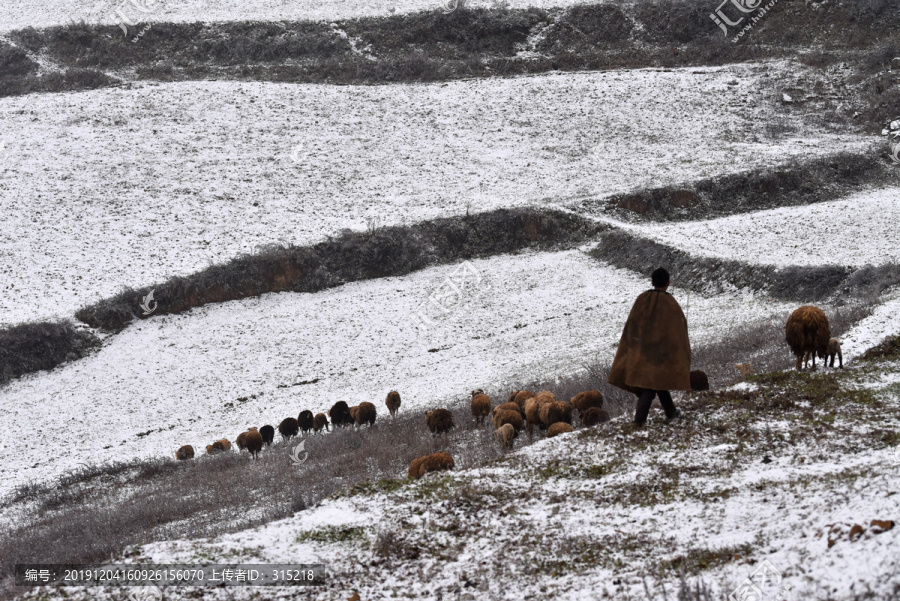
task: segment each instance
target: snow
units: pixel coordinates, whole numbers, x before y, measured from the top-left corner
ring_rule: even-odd
[[[852,362],[854,357],[858,357],[866,350],[880,343],[888,336],[900,334],[900,289],[895,289],[882,294],[881,303],[876,306],[872,314],[862,320],[841,338],[841,348],[845,365]]]
[[[463,301],[446,317],[428,307],[430,297],[460,265],[442,266],[399,277],[355,283],[313,294],[281,293],[197,308],[182,314],[151,317],[108,339],[98,353],[52,370],[25,376],[0,389],[8,432],[30,432],[0,464],[0,494],[30,479],[43,480],[83,463],[172,454],[184,443],[203,449],[207,441],[234,437],[251,423],[276,423],[303,410],[326,411],[337,400],[374,402],[383,415],[386,392],[396,388],[402,394],[405,410],[464,400],[473,388],[576,372],[587,359],[611,361],[632,301],[649,286],[642,276],[599,263],[577,250],[504,256],[470,262],[481,278],[476,288],[465,288]],[[725,294],[707,298],[692,293],[688,317],[692,344],[729,334],[736,314],[749,321],[789,311],[787,303],[759,303],[734,311],[741,298]],[[416,309],[434,321],[425,331],[416,326]],[[58,448],[59,431],[79,444]],[[256,394],[256,399],[236,403],[236,399]],[[315,383],[294,387],[293,383],[317,379]],[[676,298],[685,298],[684,291],[673,289]]]
[[[807,266],[836,265],[856,267],[900,262],[900,247],[896,243],[896,223],[900,222],[900,188],[892,187],[858,192],[838,200],[796,207],[784,207],[708,220],[685,223],[671,223],[629,228],[643,236],[699,256],[724,258],[752,264],[765,264],[778,266],[801,265]]]
[[[870,141],[858,136],[821,134],[819,138],[767,140],[764,126],[771,111],[766,89],[773,74],[803,68],[783,62],[704,68],[560,74],[416,85],[368,86],[295,85],[260,82],[210,82],[152,83],[75,93],[38,94],[0,99],[5,157],[0,166],[0,209],[4,216],[0,237],[0,324],[70,316],[80,307],[130,287],[148,286],[172,276],[189,274],[271,242],[314,243],[345,228],[364,230],[368,222],[388,225],[505,207],[577,204],[582,199],[778,164],[789,159],[865,147]]]

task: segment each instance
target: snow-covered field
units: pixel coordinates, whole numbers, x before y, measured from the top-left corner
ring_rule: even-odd
[[[230,0],[147,0],[139,4],[147,10],[136,9],[130,4],[114,0],[4,0],[3,7],[4,18],[0,31],[20,29],[29,26],[38,28],[56,25],[66,25],[72,20],[77,22],[117,24],[115,9],[124,4],[123,12],[132,19],[141,16],[141,22],[279,21],[283,20],[300,21],[342,20],[370,16],[385,16],[429,10],[451,11],[459,2],[452,0],[356,0],[349,2],[342,0],[300,0],[289,2],[282,0],[256,0],[250,1]],[[488,8],[499,6],[521,9],[531,7],[552,8],[580,4],[574,0],[466,0],[465,6]]]
[[[750,263],[781,266],[796,265],[842,265],[847,266],[880,265],[900,262],[900,246],[896,242],[897,226],[900,221],[900,187],[863,191],[835,201],[797,207],[785,207],[709,220],[680,223],[655,224],[646,226],[618,224],[640,235],[699,256],[719,257]]]
[[[827,134],[772,141],[764,126],[772,111],[768,83],[773,73],[799,69],[784,62],[704,68],[545,75],[424,85],[340,86],[227,82],[141,83],[131,87],[0,99],[5,153],[0,153],[0,291],[0,324],[72,315],[77,308],[120,291],[187,274],[280,239],[306,245],[344,228],[365,229],[367,220],[391,224],[502,207],[559,203],[778,164],[792,157],[805,157],[867,147],[867,138]]]
[[[577,250],[552,253],[526,253],[470,262],[480,280],[474,293],[472,275],[463,303],[441,320],[427,304],[459,266],[431,268],[402,277],[355,283],[313,294],[282,293],[203,307],[183,314],[150,318],[107,340],[100,353],[50,371],[28,375],[0,389],[0,405],[6,407],[4,432],[29,432],[0,463],[0,494],[29,479],[43,480],[82,463],[172,454],[183,443],[201,448],[222,436],[231,439],[251,425],[274,424],[303,410],[326,411],[335,401],[372,401],[384,413],[384,397],[391,388],[401,391],[404,411],[466,399],[472,388],[572,373],[592,358],[610,362],[633,299],[650,284],[632,272],[606,267]],[[769,302],[747,303],[737,294],[704,298],[675,290],[687,313],[693,344],[728,334],[736,314],[747,321],[790,311],[788,304]],[[425,332],[416,327],[416,309],[434,321]],[[78,445],[58,445],[61,431]],[[236,399],[252,395],[258,398],[241,403]],[[318,379],[315,384],[290,385]],[[154,430],[139,439],[136,434]]]

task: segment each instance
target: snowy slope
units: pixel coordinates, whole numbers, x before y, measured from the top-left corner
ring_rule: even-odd
[[[277,422],[302,410],[325,411],[336,401],[373,401],[382,412],[385,393],[394,388],[402,393],[405,410],[463,400],[474,387],[572,373],[592,358],[610,362],[633,299],[649,285],[632,272],[605,267],[576,250],[556,253],[530,253],[471,262],[476,274],[463,289],[465,301],[445,317],[429,306],[429,296],[438,293],[460,266],[435,267],[403,277],[356,283],[313,294],[282,293],[204,307],[179,315],[152,317],[107,340],[100,353],[50,371],[28,375],[0,389],[0,405],[6,407],[4,432],[30,432],[0,464],[0,494],[29,478],[43,480],[85,462],[171,454],[182,444],[204,445],[223,436],[231,439],[252,424]],[[686,309],[693,343],[728,334],[736,316],[748,321],[775,314],[786,315],[790,307],[782,303],[747,303],[739,296],[725,295],[709,298],[674,291]],[[414,313],[419,308],[433,323],[425,332],[416,327]],[[79,444],[62,448],[55,446],[61,432]],[[235,400],[255,394],[258,398],[241,403]],[[155,431],[138,439],[137,432]],[[290,386],[317,379],[318,383]]]
[[[781,62],[723,67],[545,75],[427,85],[340,86],[226,82],[186,82],[0,99],[1,140],[7,149],[0,163],[0,323],[70,315],[79,307],[119,291],[195,271],[280,239],[306,245],[346,227],[363,230],[368,219],[390,224],[522,204],[557,203],[778,164],[788,159],[866,147],[869,139],[823,134],[818,138],[770,140],[764,130],[772,99],[767,87],[773,73],[801,69]]]

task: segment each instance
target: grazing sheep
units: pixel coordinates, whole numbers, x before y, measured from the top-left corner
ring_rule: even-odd
[[[508,410],[512,410],[518,412],[522,416],[524,421],[525,416],[524,411],[521,409],[517,403],[513,402],[506,402],[499,405],[492,410],[491,415],[492,416],[501,411]]]
[[[455,464],[451,456],[446,452],[438,452],[425,456],[418,459],[413,462],[419,461],[417,473],[414,477],[418,479],[422,477],[427,473],[452,469]],[[412,463],[410,467],[412,468]]]
[[[524,421],[520,413],[516,410],[504,410],[495,414],[492,419],[495,430],[506,424],[510,424],[518,431],[524,427]]]
[[[273,444],[275,430],[273,426],[269,425],[266,425],[259,429],[259,431],[266,446]]]
[[[841,346],[839,339],[835,338],[831,338],[828,343],[826,355],[821,357],[825,360],[826,366],[833,368],[834,364],[835,356],[837,356],[839,360],[839,368],[843,369]]]
[[[691,389],[693,391],[704,391],[709,390],[709,381],[706,373],[700,370],[695,370],[690,372],[689,376]]]
[[[319,413],[314,416],[314,432],[319,433],[323,428],[327,431],[329,430],[329,426],[327,416],[323,413]]]
[[[230,449],[231,447],[230,443],[225,439],[216,441],[211,445],[206,446],[207,453],[210,455],[214,455],[225,451]],[[226,449],[226,444],[228,445]]]
[[[359,422],[359,405],[349,408],[349,414],[352,420],[353,425],[358,426]]]
[[[299,422],[294,418],[290,417],[285,419],[278,425],[278,430],[284,439],[289,439],[294,436],[297,436],[299,432]]]
[[[408,471],[408,479],[418,479],[419,475],[419,470],[422,463],[423,463],[427,456],[423,456],[413,460],[410,464]]]
[[[754,374],[754,369],[752,363],[748,362],[736,364],[736,367],[743,378],[745,378]]]
[[[588,408],[602,408],[604,400],[603,395],[597,390],[581,391],[570,400],[570,403],[577,412],[581,417]]]
[[[557,435],[574,431],[573,427],[569,424],[564,422],[558,422],[553,424],[548,428],[547,433],[547,437],[551,438]]]
[[[485,394],[480,390],[472,391],[471,410],[473,416],[477,424],[481,426],[484,422],[484,420],[491,412],[491,401],[489,396]]]
[[[377,413],[375,405],[370,402],[362,402],[360,405],[356,407],[357,410],[355,415],[353,416],[357,426],[359,427],[365,424],[371,427],[376,422]]]
[[[220,445],[223,451],[230,451],[232,447],[232,446],[229,440],[225,439],[220,439],[222,440],[217,441]]]
[[[539,414],[539,422],[538,424],[541,430],[545,430],[550,426],[556,423],[564,421],[564,410],[558,402],[548,402],[540,405]]]
[[[300,429],[304,434],[308,434],[314,427],[314,418],[313,413],[309,410],[301,411],[297,419],[298,425]]]
[[[395,418],[398,411],[401,405],[401,398],[399,394],[396,390],[391,390],[388,394],[385,401],[388,409],[392,418]]]
[[[558,404],[562,411],[562,418],[559,420],[566,423],[572,425],[573,406],[568,402],[563,401],[559,401]]]
[[[452,414],[449,410],[441,408],[426,412],[426,423],[430,431],[434,434],[440,434],[448,431],[455,426]]]
[[[502,448],[512,448],[514,439],[518,436],[518,430],[510,423],[506,423],[499,428],[495,430],[494,435],[495,439],[499,442]]]
[[[185,445],[176,450],[176,460],[185,460],[194,458],[194,448],[190,445]]]
[[[518,391],[513,401],[521,408],[524,414],[524,407],[526,400],[535,396],[535,393],[530,391],[524,390],[526,391]]]
[[[799,308],[793,312],[787,321],[785,330],[787,342],[796,358],[796,366],[797,370],[808,365],[810,357],[812,358],[812,370],[816,369],[815,361],[816,355],[823,356],[827,354],[829,341],[831,337],[830,325],[826,316],[822,310],[816,307],[806,305]]]
[[[610,421],[610,417],[605,409],[601,409],[594,407],[588,409],[581,415],[582,425],[586,427],[590,427],[600,423]]]
[[[328,414],[331,420],[332,426],[341,427],[354,423],[354,421],[350,414],[349,407],[345,401],[338,401],[333,405]]]
[[[246,447],[250,454],[256,459],[258,459],[258,455],[262,448],[263,444],[263,438],[259,431],[255,428],[251,428],[247,433],[245,440]],[[287,419],[293,419],[292,417]]]
[[[517,390],[513,390],[508,397],[507,403],[511,403],[515,402],[516,395],[521,391]]]
[[[544,390],[535,395],[534,399],[535,398],[539,404],[542,404],[550,402],[557,402],[558,400],[554,394],[548,390]]]
[[[525,415],[528,427],[529,438],[533,438],[533,428],[536,424],[540,427],[540,417],[539,415],[540,405],[536,396],[526,399],[524,405]]]
[[[236,441],[237,446],[239,450],[239,452],[246,449],[246,442],[247,432],[245,431],[237,436]]]

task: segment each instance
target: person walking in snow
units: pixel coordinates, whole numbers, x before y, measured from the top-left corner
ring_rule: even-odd
[[[636,299],[625,324],[608,380],[610,384],[639,396],[633,422],[639,426],[646,422],[653,400],[657,396],[669,420],[680,417],[682,412],[675,406],[669,390],[691,391],[690,380],[691,352],[686,318],[678,302],[666,291],[669,285],[669,272],[660,266],[651,276],[653,289],[643,293]]]

